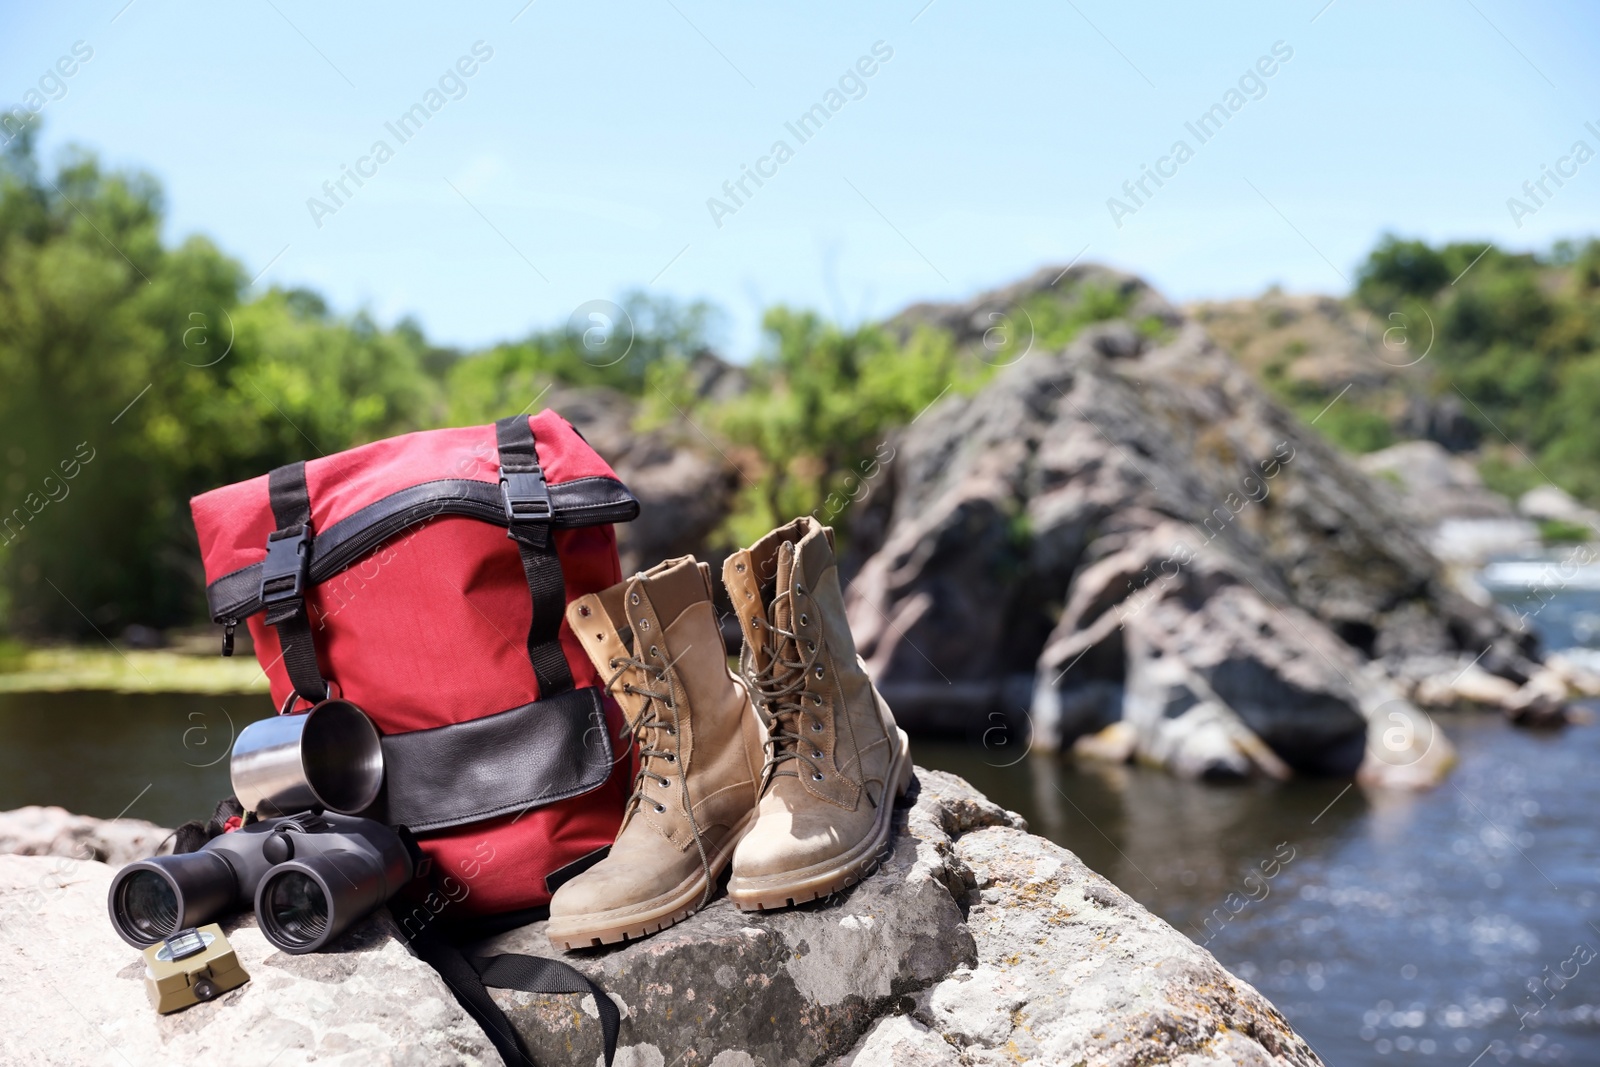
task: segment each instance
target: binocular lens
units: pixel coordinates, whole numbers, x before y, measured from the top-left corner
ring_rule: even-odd
[[[233,869],[220,855],[204,852],[154,857],[127,865],[114,876],[108,902],[113,924],[120,937],[141,949],[163,940],[185,927],[203,925],[237,907],[238,881]]]
[[[179,907],[176,894],[167,880],[153,870],[143,869],[132,872],[121,884],[112,913],[123,933],[152,945],[175,933],[179,927]]]
[[[274,943],[288,950],[319,944],[327,932],[330,918],[328,900],[321,887],[308,875],[297,870],[288,870],[271,877],[260,898],[265,907],[258,917]]]

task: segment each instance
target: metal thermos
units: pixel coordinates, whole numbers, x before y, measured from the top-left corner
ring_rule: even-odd
[[[364,712],[347,700],[326,700],[301,713],[280,715],[251,724],[238,734],[229,768],[234,792],[243,808],[266,818],[318,808],[344,814],[357,814],[368,808],[377,798],[383,782],[384,768],[379,732]]]

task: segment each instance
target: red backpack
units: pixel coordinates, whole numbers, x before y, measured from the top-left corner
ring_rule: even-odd
[[[234,626],[246,621],[275,702],[284,713],[335,695],[358,704],[382,732],[386,782],[377,817],[412,830],[433,862],[433,882],[456,916],[484,915],[544,905],[559,883],[600,858],[614,838],[633,776],[620,713],[563,617],[567,602],[621,580],[613,523],[634,519],[640,506],[607,464],[562,417],[547,410],[483,426],[416,432],[301,463],[196,496],[190,503],[204,561],[211,618],[225,627],[224,654],[230,654]]]

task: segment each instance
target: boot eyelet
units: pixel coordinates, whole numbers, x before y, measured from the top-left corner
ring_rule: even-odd
[[[654,805],[656,813],[665,813],[666,809],[664,806],[658,803]]]
[[[824,780],[824,775],[820,773],[814,773],[812,777],[814,781],[819,781],[819,782]]]
[[[578,609],[579,616],[586,618],[591,615],[591,608],[587,605],[580,605]]]
[[[809,619],[807,613],[800,613],[799,619],[801,626],[805,626],[809,625]]]
[[[676,755],[671,753],[668,753],[663,757],[667,763],[676,763]]]
[[[824,669],[822,665],[819,664],[814,667],[814,673],[816,678],[821,679],[824,677]]]
[[[824,702],[822,697],[818,694],[813,694],[812,698],[814,706],[822,706]]]
[[[736,563],[736,571],[743,574],[746,570],[746,566],[744,562]]]
[[[641,618],[638,625],[641,630],[647,631],[650,627],[649,618]]]
[[[640,602],[640,598],[639,593],[635,592],[630,595],[630,604],[637,606]]]
[[[819,759],[824,758],[824,753],[818,750],[814,750],[812,754],[813,758],[817,758]]]
[[[822,723],[818,722],[814,722],[811,727],[813,732],[820,733],[825,729]]]
[[[659,658],[659,650],[657,646],[653,645],[650,648],[649,652],[652,657]]]
[[[817,651],[817,646],[815,641],[808,641],[807,643],[809,652],[814,653]]]

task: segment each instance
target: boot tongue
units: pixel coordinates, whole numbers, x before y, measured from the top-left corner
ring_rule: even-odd
[[[600,606],[623,648],[631,652],[633,648],[633,636],[631,624],[626,611],[626,600],[628,592],[636,587],[636,582],[630,581],[612,586],[598,594]]]
[[[791,593],[794,569],[796,562],[796,549],[793,542],[785,541],[779,548],[776,560],[774,590],[770,604],[772,623],[778,629],[793,632],[793,606]],[[781,647],[787,639],[775,637],[773,641]]]

